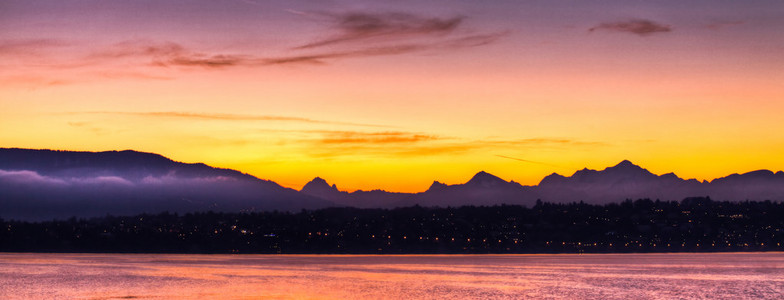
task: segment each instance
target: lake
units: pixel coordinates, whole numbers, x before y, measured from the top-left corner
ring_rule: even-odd
[[[0,299],[333,299],[510,299],[533,298],[568,299],[781,299],[784,295],[784,253],[639,254],[538,255],[201,255],[123,254],[50,254],[0,253]]]

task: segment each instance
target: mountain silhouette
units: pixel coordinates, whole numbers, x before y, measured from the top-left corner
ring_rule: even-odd
[[[564,176],[556,173],[546,176],[537,186],[524,186],[512,181],[506,181],[482,170],[463,184],[447,185],[435,180],[425,192],[404,194],[378,191],[373,195],[373,199],[363,198],[366,192],[360,191],[350,193],[342,192],[343,199],[324,197],[337,203],[358,207],[394,207],[416,205],[431,206],[492,205],[503,204],[532,205],[538,200],[555,203],[582,202],[594,204],[603,204],[632,199],[644,198],[666,200],[681,200],[688,197],[699,197],[708,196],[714,199],[731,201],[752,200],[784,200],[784,171],[774,172],[762,170],[741,174],[734,174],[708,182],[701,182],[694,179],[683,179],[672,173],[657,175],[627,160],[624,160],[614,166],[600,170],[582,169],[569,176]],[[389,195],[386,199],[381,195]]]
[[[621,183],[646,182],[644,181],[654,180],[659,177],[636,165],[627,160],[625,160],[614,166],[607,168],[601,171],[586,169],[576,171],[571,177],[565,177],[556,173],[547,176],[540,182],[539,186],[557,185],[564,184],[594,184],[609,185]]]
[[[464,183],[448,185],[435,180],[426,191],[418,193],[398,193],[379,190],[346,192],[318,176],[297,191],[235,170],[215,168],[200,163],[192,164],[177,162],[157,154],[132,151],[83,152],[0,148],[0,218],[43,220],[55,218],[103,216],[107,214],[120,215],[144,213],[168,212],[283,210],[291,211],[326,207],[391,208],[416,205],[445,207],[449,206],[513,204],[531,206],[538,200],[557,203],[576,202],[603,204],[641,198],[668,200],[681,200],[688,197],[710,197],[716,200],[742,201],[747,200],[784,201],[784,171],[759,170],[700,182],[694,179],[683,179],[672,173],[657,175],[627,160],[601,170],[581,169],[568,176],[553,173],[543,178],[538,185],[524,186],[481,170]]]
[[[489,188],[494,187],[498,187],[506,185],[510,183],[494,175],[487,173],[483,171],[480,171],[472,177],[469,181],[465,183],[466,186],[481,187]]]
[[[131,151],[84,152],[16,149],[0,149],[0,217],[39,220],[57,218],[103,216],[107,214],[123,215],[140,213],[215,211],[292,210],[333,206],[334,204],[321,198],[309,196],[281,186],[274,182],[260,179],[234,170],[215,168],[202,164],[189,164],[177,162],[156,154]]]
[[[321,197],[326,198],[333,197],[341,193],[334,184],[331,187],[323,178],[317,177],[311,181],[306,184],[301,190],[301,192],[307,194]]]
[[[428,190],[422,193],[415,194],[407,200],[407,205],[436,206],[441,206],[484,205],[507,204],[529,205],[534,203],[535,199],[531,193],[530,189],[522,186],[514,182],[509,182],[484,171],[481,171],[477,173],[464,184],[446,185],[436,181]]]
[[[709,186],[711,191],[727,199],[740,200],[776,200],[780,201],[784,200],[784,171],[773,172],[768,170],[757,170],[742,174],[732,174],[728,176],[712,180],[706,185]]]
[[[600,171],[587,169],[577,171],[572,176],[566,177],[555,173],[547,176],[539,183],[538,188],[542,200],[553,202],[568,202],[577,200],[599,204],[627,199],[647,198],[658,199],[680,199],[704,194],[696,180],[686,181],[671,173],[658,176],[641,167],[634,164],[626,159],[618,164]]]
[[[441,190],[442,190],[448,187],[449,186],[445,184],[438,181],[434,181],[431,185],[427,190],[426,192],[435,192]]]
[[[361,208],[391,208],[400,206],[403,200],[411,196],[413,194],[403,193],[396,193],[380,190],[364,191],[360,190],[352,192],[339,191],[336,185],[330,185],[323,178],[316,177],[305,185],[300,191],[305,194],[323,199],[328,200],[338,206],[354,207]]]

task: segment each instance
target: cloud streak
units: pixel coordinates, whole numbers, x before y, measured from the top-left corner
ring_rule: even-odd
[[[98,80],[125,78],[156,80],[175,79],[178,72],[195,72],[201,70],[221,70],[239,68],[256,68],[286,65],[324,65],[338,60],[423,53],[434,54],[491,44],[506,36],[508,32],[482,32],[466,26],[466,16],[435,17],[404,12],[353,12],[335,12],[297,13],[324,24],[322,38],[303,43],[293,48],[282,48],[279,55],[259,53],[245,49],[234,53],[199,49],[172,41],[161,41],[142,38],[122,41],[112,44],[88,44],[82,41],[49,39],[12,39],[0,40],[0,56],[15,57],[25,66],[21,73],[0,77],[1,82],[38,87]],[[50,74],[45,78],[39,78],[41,74]],[[59,51],[65,46],[70,51]],[[79,82],[71,79],[79,77]]]
[[[308,53],[261,59],[261,64],[270,65],[306,63],[310,64],[324,64],[329,60],[345,58],[393,55],[427,51],[447,51],[490,44],[505,36],[508,32],[467,33],[471,30],[461,30],[466,18],[462,16],[454,16],[446,18],[431,17],[401,12],[372,13],[362,12],[328,13],[324,12],[310,13],[294,12],[308,17],[325,20],[329,24],[327,30],[334,32],[330,37],[309,42],[292,49]]]
[[[368,45],[364,47],[312,52],[304,54],[264,57],[245,54],[241,55],[229,54],[212,54],[195,51],[174,42],[161,42],[145,40],[124,41],[94,52],[83,58],[66,63],[50,63],[45,66],[58,70],[76,69],[94,66],[131,65],[165,68],[179,67],[184,68],[220,69],[239,67],[255,67],[294,64],[325,64],[329,61],[339,59],[380,56],[386,56],[428,51],[446,51],[458,49],[483,46],[494,42],[508,34],[507,31],[483,34],[476,34],[425,42],[421,41],[401,41],[395,44]],[[95,73],[100,77],[109,78],[128,77],[150,79],[172,79],[171,75],[149,74],[137,72],[118,71],[117,68]],[[0,52],[9,53],[23,53],[27,45],[5,45],[6,49],[0,48]]]
[[[329,24],[327,30],[340,32],[330,37],[292,48],[305,53],[279,56],[262,56],[251,54],[206,53],[193,50],[178,43],[167,41],[155,41],[144,39],[128,40],[117,43],[89,54],[81,64],[62,65],[63,68],[116,63],[124,61],[157,67],[195,67],[209,69],[219,69],[244,66],[253,67],[289,64],[324,64],[329,60],[363,57],[396,55],[426,51],[445,51],[491,44],[509,33],[507,32],[477,33],[468,34],[464,33],[456,34],[456,30],[463,24],[464,17],[458,16],[447,18],[428,17],[399,12],[381,13],[347,12],[349,13],[316,13],[307,15],[325,18]]]
[[[488,45],[507,35],[509,32],[498,32],[494,33],[470,35],[457,38],[443,40],[427,43],[416,43],[387,45],[357,49],[339,51],[321,52],[311,54],[295,55],[272,58],[267,58],[259,60],[256,64],[265,65],[304,64],[325,64],[330,60],[346,58],[398,55],[418,52],[431,51],[444,51]]]
[[[7,39],[3,40],[0,40],[0,55],[8,54],[21,55],[29,55],[32,53],[37,53],[43,50],[47,50],[69,46],[71,45],[71,43],[57,39]]]
[[[42,175],[36,171],[28,170],[6,170],[0,169],[0,182],[8,182],[23,185],[43,185],[64,187],[71,186],[106,186],[108,185],[129,187],[136,186],[179,185],[187,185],[217,183],[223,183],[238,182],[237,178],[225,176],[203,176],[199,177],[185,176],[179,176],[174,172],[159,176],[148,175],[139,179],[135,179],[130,176],[119,173],[115,175],[102,175],[86,174],[75,176]]]
[[[203,113],[181,112],[172,111],[166,112],[129,112],[107,111],[94,111],[90,112],[70,112],[65,114],[77,115],[75,114],[96,114],[119,115],[145,117],[164,118],[196,119],[207,120],[236,121],[267,121],[290,122],[295,122],[315,124],[342,125],[368,127],[391,127],[391,126],[372,124],[346,122],[321,120],[299,117],[285,116],[263,115],[230,114],[210,113]]]
[[[602,23],[587,30],[590,32],[599,31],[607,31],[612,32],[627,33],[645,37],[653,34],[662,33],[667,33],[673,31],[673,28],[669,25],[661,24],[650,20],[642,19],[635,19],[633,20]]]
[[[419,37],[425,37],[442,36],[453,32],[463,22],[464,17],[460,16],[445,18],[426,17],[400,12],[380,13],[349,12],[345,13],[317,13],[313,15],[325,17],[331,25],[333,30],[340,32],[328,38],[311,42],[301,46],[295,47],[295,49],[304,49],[362,41],[384,39],[407,39]]]
[[[317,142],[323,144],[369,144],[382,145],[398,143],[402,143],[406,144],[413,143],[438,140],[437,136],[404,132],[368,132],[338,131],[325,133],[325,137]]]
[[[335,157],[347,155],[372,155],[406,157],[415,156],[425,156],[439,154],[456,154],[474,151],[488,151],[511,150],[523,148],[530,149],[565,149],[602,146],[607,144],[599,142],[588,142],[569,139],[549,138],[537,138],[510,140],[466,140],[418,132],[407,132],[403,131],[387,132],[324,131],[299,131],[316,137],[305,137],[297,142],[311,145],[303,150],[315,157]],[[500,155],[494,155],[499,157],[531,163],[553,166],[557,165]]]
[[[0,169],[0,182],[4,181],[13,183],[18,184],[39,184],[62,185],[67,185],[68,183],[64,180],[41,175],[35,171],[25,170],[4,170]]]
[[[581,141],[572,139],[560,138],[529,138],[525,139],[505,140],[492,140],[480,141],[483,143],[489,145],[519,147],[517,146],[536,147],[574,147],[597,146],[604,146],[608,144],[602,142],[586,141]]]
[[[139,58],[149,60],[148,64],[154,66],[162,67],[177,66],[192,67],[215,68],[223,68],[248,64],[254,60],[244,56],[224,54],[207,54],[194,51],[174,42],[158,42],[146,40],[130,40],[114,44],[106,49],[96,52],[88,56],[87,60],[97,63],[108,61],[115,61],[125,59],[134,59]]]
[[[720,30],[730,27],[739,26],[745,24],[746,22],[742,20],[735,20],[731,21],[717,21],[707,24],[705,27],[711,30],[717,31]]]
[[[323,158],[329,158],[347,156],[378,156],[399,157],[426,156],[438,154],[462,152],[475,147],[459,141],[454,141],[453,138],[418,132],[398,131],[383,131],[373,132],[351,131],[321,130],[297,130],[295,131],[285,131],[294,134],[300,134],[298,138],[287,142],[302,147],[300,151],[312,157]]]
[[[556,166],[551,164],[541,162],[528,160],[519,158],[501,155],[496,155],[494,156],[499,157],[514,160],[529,163],[544,165],[551,166]]]

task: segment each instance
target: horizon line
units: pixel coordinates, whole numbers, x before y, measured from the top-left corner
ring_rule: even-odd
[[[338,187],[336,183],[329,184],[329,181],[319,174],[315,176],[300,187],[295,187],[291,183],[284,185],[279,181],[264,178],[233,168],[218,166],[208,164],[202,161],[194,162],[177,161],[163,154],[153,152],[141,151],[132,149],[91,151],[92,150],[73,150],[42,148],[0,147],[0,150],[21,150],[42,151],[65,152],[90,153],[127,152],[132,152],[159,156],[176,163],[189,164],[202,164],[211,168],[216,169],[233,170],[253,177],[259,180],[270,181],[282,187],[297,191],[301,191],[307,184],[318,178],[324,180],[328,185]],[[607,167],[603,170],[583,168],[575,170],[573,174],[568,176],[562,175],[556,172],[551,173],[539,180],[537,184],[528,185],[524,185],[512,180],[506,180],[491,173],[483,170],[478,171],[470,178],[466,182],[451,184],[446,184],[434,178],[432,183],[438,182],[448,186],[452,186],[466,184],[476,175],[482,173],[486,173],[496,177],[507,183],[516,183],[524,187],[536,187],[540,185],[543,180],[549,176],[556,175],[567,177],[571,177],[578,172],[586,170],[591,171],[602,171],[619,166],[627,162],[656,176],[662,176],[668,174],[673,174],[678,178],[685,181],[689,181],[693,180],[702,183],[710,183],[717,179],[724,178],[734,175],[741,175],[761,171],[767,171],[776,174],[784,172],[781,170],[776,171],[768,169],[758,169],[740,173],[736,172],[724,176],[700,180],[696,178],[682,178],[672,172],[656,174],[641,166],[634,163],[628,159],[623,159],[617,164]],[[390,193],[409,194],[415,194],[427,192],[430,186],[426,190],[415,192],[408,192],[392,191],[379,188],[375,188],[366,190],[362,189],[356,189],[352,191],[338,189],[338,191],[348,193],[368,191],[382,191]],[[540,163],[538,162],[530,161],[498,155],[494,155],[500,157],[534,163]]]

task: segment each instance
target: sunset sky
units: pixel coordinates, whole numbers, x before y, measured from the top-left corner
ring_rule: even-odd
[[[297,189],[317,175],[345,190],[378,189],[407,192],[424,191],[434,179],[449,184],[462,183],[481,170],[524,184],[536,184],[550,172],[568,175],[582,168],[602,169],[626,158],[658,174],[672,172],[684,178],[707,179],[760,169],[784,170],[784,3],[780,1],[264,1],[6,1],[0,1],[0,147],[97,151],[130,149],[158,153],[178,161],[207,163],[212,166],[235,169]]]

